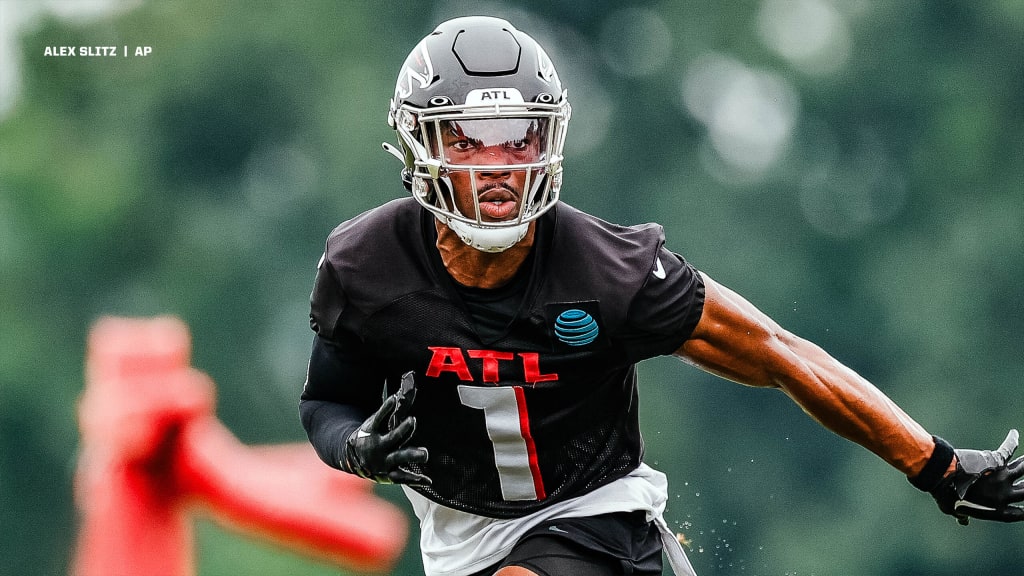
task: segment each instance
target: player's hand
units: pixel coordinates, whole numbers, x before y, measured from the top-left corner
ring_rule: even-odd
[[[408,414],[416,395],[413,373],[409,372],[402,376],[401,388],[394,394],[385,399],[381,407],[350,435],[346,443],[346,458],[341,464],[344,470],[379,483],[418,485],[423,486],[432,484],[430,477],[409,470],[408,465],[425,463],[429,457],[426,448],[405,446],[415,432],[416,419]]]
[[[1024,521],[1024,509],[1013,504],[1024,501],[1024,485],[1017,484],[1024,474],[1024,456],[1007,463],[1018,445],[1018,430],[1011,430],[997,450],[954,450],[958,462],[956,471],[945,477],[931,493],[944,513],[955,516],[960,524],[967,525],[971,518],[1008,522]]]

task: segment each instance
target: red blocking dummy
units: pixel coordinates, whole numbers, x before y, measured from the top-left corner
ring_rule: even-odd
[[[105,318],[97,322],[90,333],[86,361],[86,386],[78,406],[81,446],[75,481],[75,498],[81,516],[72,573],[78,576],[106,576],[117,574],[191,575],[195,573],[191,518],[194,513],[208,514],[231,528],[327,562],[362,571],[386,571],[392,567],[404,548],[408,530],[405,518],[397,508],[373,495],[371,483],[326,467],[307,443],[254,447],[242,445],[215,416],[215,387],[208,377],[189,366],[191,345],[187,327],[177,318],[161,317],[149,319]]]

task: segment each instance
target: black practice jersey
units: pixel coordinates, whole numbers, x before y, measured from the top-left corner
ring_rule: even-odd
[[[436,248],[434,217],[410,198],[390,202],[340,225],[329,237],[311,298],[311,324],[322,344],[318,363],[341,366],[336,377],[310,376],[303,398],[347,405],[368,416],[380,405],[383,394],[396,391],[400,374],[413,370],[418,393],[412,411],[418,423],[411,445],[427,447],[430,457],[420,470],[434,480],[432,486],[415,490],[443,505],[486,516],[504,518],[525,515],[548,504],[585,493],[629,473],[641,463],[643,447],[638,420],[635,362],[676,351],[693,331],[702,311],[704,292],[701,276],[681,257],[665,249],[662,228],[652,224],[631,227],[615,226],[561,203],[538,220],[533,254],[509,289],[496,293],[490,305],[486,293],[460,291],[445,269]]]

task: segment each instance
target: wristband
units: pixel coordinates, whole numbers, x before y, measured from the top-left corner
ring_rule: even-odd
[[[907,477],[911,484],[920,490],[930,492],[936,488],[944,477],[947,470],[955,455],[954,448],[947,442],[938,436],[932,436],[935,443],[935,447],[929,459],[920,473],[913,477]]]

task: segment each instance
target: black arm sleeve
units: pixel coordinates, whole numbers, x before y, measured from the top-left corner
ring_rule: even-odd
[[[314,339],[307,372],[307,378],[299,403],[300,417],[310,442],[321,459],[330,466],[340,469],[347,439],[380,404],[384,383],[382,378],[379,387],[373,384],[373,378],[360,358],[357,347],[343,346],[317,335]]]

